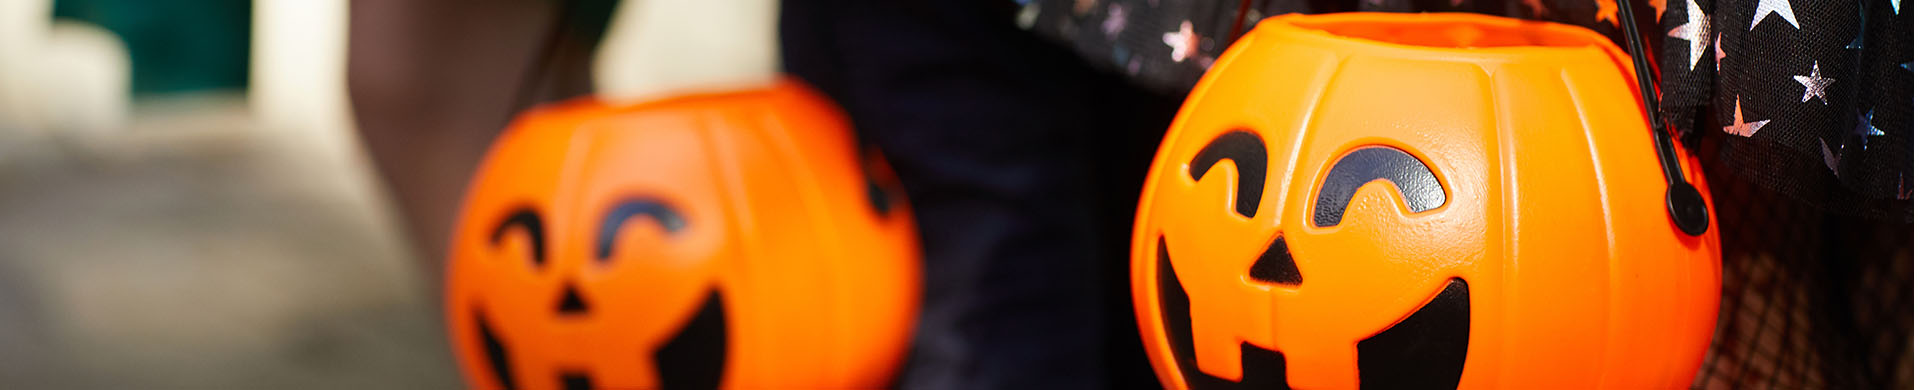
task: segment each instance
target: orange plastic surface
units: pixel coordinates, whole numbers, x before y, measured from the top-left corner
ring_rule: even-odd
[[[920,295],[919,247],[902,192],[888,185],[889,211],[870,205],[867,171],[891,185],[883,166],[864,163],[845,118],[821,96],[791,79],[766,89],[683,97],[613,108],[587,97],[527,112],[499,137],[474,177],[453,240],[445,289],[446,317],[461,369],[472,388],[552,389],[562,387],[562,373],[589,374],[595,388],[658,388],[654,351],[689,320],[705,297],[717,290],[726,304],[726,352],[722,388],[880,388],[893,378],[908,345]],[[661,223],[637,216],[624,223],[607,261],[595,259],[595,239],[609,210],[623,199],[656,199],[682,214],[685,228],[669,235]],[[546,256],[543,266],[532,262],[529,229],[510,229],[497,244],[490,237],[512,209],[535,209],[544,221]],[[495,380],[474,321],[487,321],[507,349],[515,383],[508,386]],[[579,289],[590,310],[574,315],[558,314],[556,306],[569,283]]]
[[[1716,225],[1699,237],[1684,234],[1669,221],[1664,204],[1665,183],[1626,55],[1600,35],[1578,27],[1470,14],[1348,14],[1270,17],[1230,48],[1195,87],[1160,147],[1144,189],[1132,240],[1131,271],[1137,320],[1157,375],[1168,388],[1187,389],[1162,324],[1156,258],[1160,238],[1189,297],[1196,365],[1205,374],[1236,381],[1242,379],[1241,343],[1283,353],[1287,380],[1296,389],[1360,388],[1355,344],[1397,323],[1434,297],[1454,277],[1471,284],[1470,334],[1459,389],[1669,389],[1689,386],[1708,346],[1717,312],[1721,270]],[[1447,193],[1445,205],[1415,214],[1390,181],[1376,180],[1359,187],[1338,226],[1315,227],[1312,212],[1322,180],[1339,157],[1366,146],[1391,146],[1408,152],[1430,167]],[[1214,137],[1236,129],[1257,133],[1268,151],[1264,196],[1251,219],[1235,212],[1238,161],[1220,161],[1196,182],[1187,172],[1194,157]],[[1304,282],[1290,287],[1249,279],[1248,269],[1276,235],[1284,237]],[[1706,189],[1698,161],[1682,149],[1682,168],[1691,183]]]

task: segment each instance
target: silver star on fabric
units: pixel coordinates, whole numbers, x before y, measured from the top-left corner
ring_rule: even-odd
[[[1738,96],[1736,94],[1736,108],[1733,119],[1733,125],[1723,126],[1723,131],[1729,134],[1738,135],[1744,137],[1750,137],[1756,132],[1766,125],[1771,120],[1762,120],[1754,122],[1745,122]]]
[[[1790,24],[1796,29],[1800,28],[1789,0],[1758,0],[1758,5],[1755,11],[1749,30],[1751,30],[1769,15],[1777,14]]]
[[[1862,28],[1856,30],[1856,38],[1843,48],[1851,50],[1864,50],[1864,34],[1867,23],[1866,6],[1858,7],[1858,19]]]
[[[1715,40],[1714,40],[1716,67],[1716,72],[1719,72],[1721,68],[1721,62],[1726,56],[1721,43],[1721,34],[1716,33]]]
[[[1898,15],[1900,12],[1900,8],[1901,0],[1890,0],[1895,14]]]
[[[1857,124],[1852,133],[1862,139],[1862,144],[1864,148],[1868,136],[1882,136],[1886,135],[1883,131],[1872,125],[1874,110],[1870,109],[1865,115],[1858,116]]]
[[[1702,57],[1709,42],[1710,25],[1709,18],[1701,9],[1697,0],[1690,0],[1686,2],[1687,8],[1687,22],[1670,30],[1667,35],[1673,38],[1678,38],[1688,41],[1689,71],[1694,70]]]
[[[1826,90],[1836,79],[1822,77],[1816,60],[1810,75],[1792,75],[1794,79],[1805,87],[1802,100],[1803,104],[1804,103],[1815,97],[1819,97],[1824,105],[1828,103],[1826,95]]]
[[[1102,23],[1102,30],[1109,40],[1116,39],[1119,33],[1124,29],[1127,22],[1127,16],[1124,8],[1119,3],[1110,3],[1108,9],[1107,18]]]
[[[1188,58],[1194,55],[1198,46],[1198,37],[1193,31],[1191,21],[1182,21],[1180,27],[1179,31],[1167,33],[1163,34],[1163,42],[1171,48],[1171,59],[1176,62],[1183,62]]]
[[[1820,139],[1819,141],[1823,159],[1827,167],[1838,177],[1837,168],[1839,160],[1838,156],[1834,153],[1829,151],[1828,145],[1824,141],[1824,139]]]

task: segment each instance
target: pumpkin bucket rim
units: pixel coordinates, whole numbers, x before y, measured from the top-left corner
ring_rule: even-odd
[[[1610,40],[1592,30],[1570,25],[1470,13],[1413,13],[1345,12],[1313,15],[1289,14],[1268,18],[1256,26],[1255,32],[1307,40],[1329,45],[1351,47],[1363,52],[1399,57],[1481,57],[1492,58],[1536,57],[1559,61],[1563,56],[1596,53],[1610,56],[1621,50]]]

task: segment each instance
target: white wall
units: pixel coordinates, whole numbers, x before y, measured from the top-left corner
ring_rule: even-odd
[[[681,93],[735,89],[763,85],[778,79],[781,67],[778,46],[778,0],[625,0],[616,11],[607,35],[596,56],[593,69],[596,91],[603,99],[619,102],[642,101]]]
[[[55,132],[110,133],[124,126],[130,90],[130,61],[123,43],[117,36],[95,25],[76,22],[51,22],[51,0],[0,0],[0,135],[45,134]]]
[[[33,121],[31,111],[26,102],[31,95],[28,86],[37,70],[33,70],[33,61],[44,41],[51,19],[51,0],[0,0],[0,133],[12,128],[22,128],[26,122]]]
[[[256,120],[267,131],[291,131],[309,133],[330,142],[351,140],[352,121],[346,91],[347,0],[256,0],[253,5],[252,38],[248,99]]]

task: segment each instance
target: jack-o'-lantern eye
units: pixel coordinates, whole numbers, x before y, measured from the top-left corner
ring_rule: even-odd
[[[1224,159],[1234,162],[1237,179],[1234,190],[1235,212],[1251,219],[1258,211],[1264,192],[1268,156],[1264,140],[1256,133],[1245,130],[1235,130],[1217,136],[1198,152],[1189,164],[1188,174],[1191,179],[1198,181],[1215,165]],[[1252,279],[1276,284],[1298,286],[1304,281],[1283,237],[1276,236],[1248,271]]]
[[[661,229],[669,235],[678,234],[687,227],[687,222],[680,212],[661,201],[655,199],[641,198],[622,201],[609,211],[602,220],[596,242],[595,259],[603,263],[611,261],[613,249],[622,227],[629,218],[636,216],[647,217],[659,225]]]
[[[1349,203],[1362,185],[1379,180],[1389,181],[1402,196],[1410,213],[1419,213],[1438,208],[1447,202],[1447,194],[1433,171],[1417,158],[1400,149],[1384,146],[1369,146],[1354,150],[1341,157],[1329,171],[1321,184],[1315,204],[1313,219],[1315,227],[1332,227],[1340,224]]]
[[[1265,186],[1268,155],[1264,141],[1258,134],[1244,130],[1235,130],[1218,136],[1208,143],[1189,163],[1189,177],[1197,182],[1215,165],[1222,160],[1229,160],[1234,162],[1237,175],[1237,180],[1234,191],[1235,212],[1250,219],[1255,215],[1260,205]]]
[[[489,240],[492,245],[498,246],[510,231],[518,229],[526,235],[529,245],[528,259],[535,268],[543,267],[547,256],[546,252],[544,225],[540,214],[530,206],[521,206],[508,214],[492,231]]]

